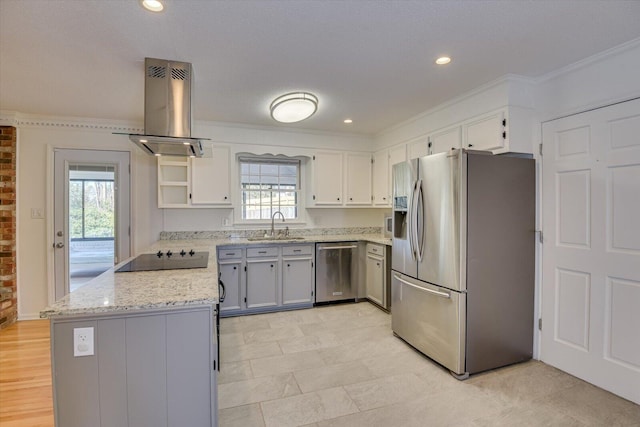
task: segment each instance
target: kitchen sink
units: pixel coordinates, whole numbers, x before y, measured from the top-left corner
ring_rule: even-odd
[[[306,238],[299,236],[276,236],[274,237],[269,236],[265,237],[253,237],[247,238],[247,240],[252,241],[280,241],[299,240],[303,240]]]

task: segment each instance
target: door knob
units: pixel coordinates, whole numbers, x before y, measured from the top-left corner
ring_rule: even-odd
[[[54,245],[55,248],[62,248],[64,247],[64,243],[60,242],[56,243]]]

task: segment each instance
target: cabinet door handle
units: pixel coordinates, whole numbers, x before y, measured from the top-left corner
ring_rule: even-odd
[[[224,200],[227,200],[229,198],[226,196],[224,196]]]
[[[262,254],[266,254],[268,252],[264,251],[258,251],[258,253]]]
[[[238,267],[234,266],[233,269],[236,270],[237,268]]]
[[[222,280],[220,278],[219,281],[219,287],[222,288],[222,295],[219,295],[219,297],[220,303],[224,303],[224,301],[226,297],[226,289]]]
[[[274,266],[275,265],[271,264],[270,267],[273,268]]]
[[[338,196],[337,201],[340,201],[340,198]]]
[[[377,266],[380,266],[380,263],[376,263]]]
[[[287,267],[290,267],[290,264],[287,264]]]
[[[353,199],[351,196],[349,200],[352,201]]]

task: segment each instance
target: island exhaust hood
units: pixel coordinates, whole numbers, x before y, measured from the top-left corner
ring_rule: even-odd
[[[191,63],[149,58],[145,58],[145,95],[144,134],[128,134],[129,138],[144,151],[152,155],[161,156],[202,157],[203,151],[201,142],[207,138],[191,138],[192,117],[191,113],[192,99],[192,85],[193,69]]]

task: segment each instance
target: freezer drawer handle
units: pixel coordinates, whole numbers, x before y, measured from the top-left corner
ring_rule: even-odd
[[[351,245],[349,246],[333,246],[319,247],[318,250],[325,250],[344,249],[350,249],[357,248],[357,245]]]
[[[445,298],[450,299],[451,297],[450,293],[438,291],[433,290],[428,288],[424,288],[413,284],[400,278],[400,277],[394,275],[394,278],[403,283],[407,285],[418,289],[435,295],[441,297]]]

